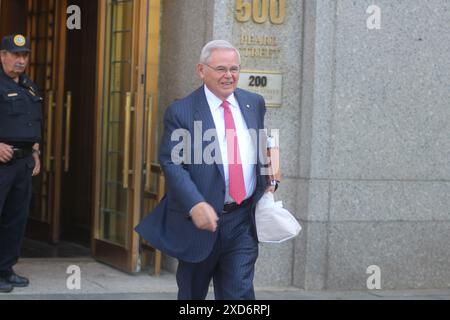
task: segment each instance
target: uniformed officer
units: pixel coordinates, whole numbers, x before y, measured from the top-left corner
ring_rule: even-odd
[[[39,143],[41,138],[42,118],[42,99],[39,94],[36,86],[24,73],[29,61],[30,48],[28,39],[19,34],[3,37],[0,52],[1,61],[0,74],[0,292],[9,292],[15,287],[23,287],[28,286],[29,280],[16,274],[13,270],[13,266],[17,263],[22,239],[24,234],[31,197],[32,189],[31,177],[39,174],[40,169],[39,150]]]

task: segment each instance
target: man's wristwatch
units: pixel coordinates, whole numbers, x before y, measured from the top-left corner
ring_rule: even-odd
[[[271,186],[275,186],[275,192],[278,188],[279,181],[275,180],[271,180]]]

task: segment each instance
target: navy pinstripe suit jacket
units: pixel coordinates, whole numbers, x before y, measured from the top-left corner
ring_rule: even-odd
[[[189,217],[189,212],[198,202],[207,201],[215,210],[219,216],[222,212],[226,188],[222,164],[206,164],[202,160],[200,164],[194,164],[194,155],[196,150],[201,156],[206,146],[211,145],[211,141],[204,141],[200,144],[192,142],[191,149],[191,162],[187,161],[177,165],[172,161],[171,154],[174,147],[180,144],[180,140],[172,141],[171,137],[174,130],[181,128],[186,129],[194,139],[194,132],[203,134],[207,129],[215,129],[214,121],[202,86],[186,97],[176,101],[167,108],[164,117],[164,131],[161,143],[159,160],[165,175],[167,191],[165,196],[155,208],[135,229],[138,233],[154,247],[171,256],[187,262],[199,262],[207,258],[211,252],[217,237],[217,232],[211,232],[198,229]],[[261,96],[238,88],[234,93],[248,128],[258,131],[264,128],[265,104],[264,100]],[[249,212],[253,217],[252,221],[254,226],[254,208],[256,203],[262,196],[268,184],[267,177],[260,174],[260,161],[257,161],[256,167],[257,181],[252,208]],[[254,142],[259,153],[259,134]],[[220,150],[217,141],[216,150]]]

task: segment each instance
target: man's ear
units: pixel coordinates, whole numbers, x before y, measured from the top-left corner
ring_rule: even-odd
[[[204,70],[205,66],[203,64],[199,63],[198,65],[197,63],[197,73],[202,80],[204,79]]]

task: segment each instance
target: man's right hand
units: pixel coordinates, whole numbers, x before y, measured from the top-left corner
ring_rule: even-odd
[[[191,216],[192,220],[196,227],[202,230],[206,230],[208,231],[215,232],[217,228],[218,217],[213,207],[206,202],[200,202],[193,207],[191,211]]]
[[[0,162],[5,163],[9,162],[12,159],[14,151],[12,146],[2,143],[0,143]]]

